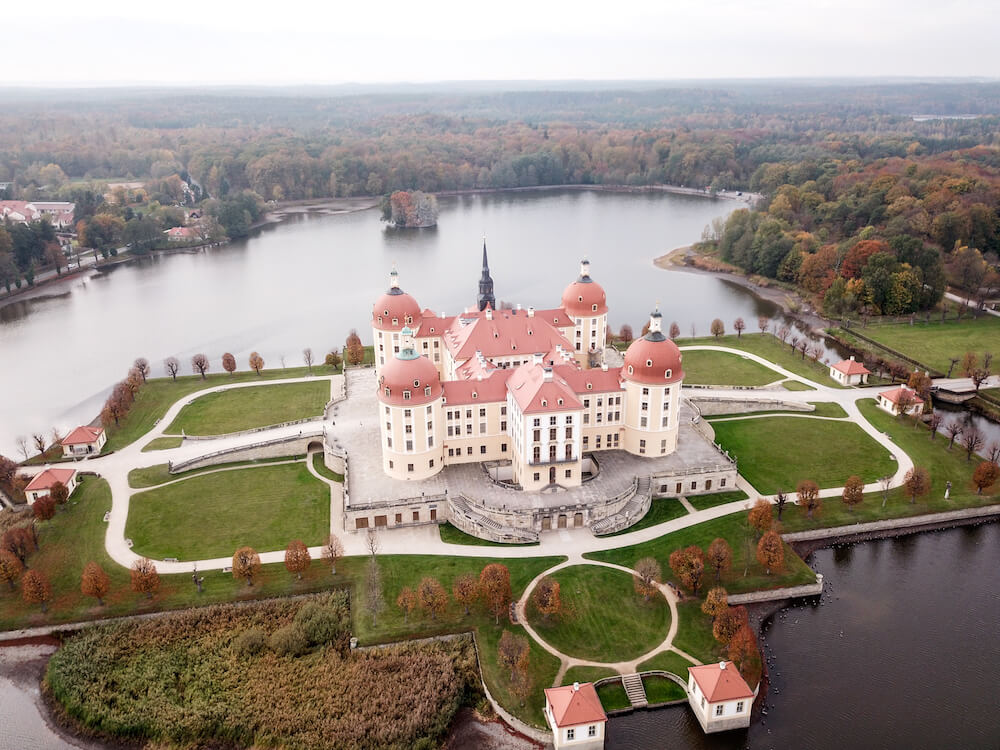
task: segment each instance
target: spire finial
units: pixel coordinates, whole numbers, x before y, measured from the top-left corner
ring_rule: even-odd
[[[580,276],[578,280],[582,282],[591,282],[590,273],[590,264],[588,259],[585,255],[580,264]]]
[[[394,262],[390,274],[390,287],[389,294],[398,294],[400,291],[399,281],[397,268]]]

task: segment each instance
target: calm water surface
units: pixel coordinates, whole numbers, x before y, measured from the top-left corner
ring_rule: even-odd
[[[1000,615],[1000,523],[824,549],[813,554],[807,561],[825,576],[826,589],[819,603],[801,604],[778,613],[765,624],[762,642],[770,665],[771,689],[766,702],[767,714],[746,730],[705,737],[689,709],[684,707],[638,712],[609,722],[607,750],[660,750],[667,747],[718,750],[756,749],[847,750],[855,748],[996,750],[1000,745],[1000,712],[997,708],[996,674],[1000,666],[997,638]]]
[[[577,276],[579,259],[590,258],[594,276],[607,290],[613,328],[628,322],[638,332],[657,301],[667,321],[677,320],[684,334],[707,334],[710,321],[719,316],[729,325],[740,315],[754,331],[758,315],[778,312],[739,287],[711,277],[656,269],[651,259],[698,238],[707,223],[741,205],[734,202],[668,194],[619,194],[571,191],[540,192],[442,199],[439,228],[428,230],[388,231],[375,210],[332,216],[296,216],[249,239],[203,253],[156,257],[119,267],[103,275],[46,288],[47,296],[0,307],[0,452],[13,452],[13,436],[91,420],[97,413],[110,385],[122,378],[136,356],[146,356],[160,375],[162,359],[175,354],[187,372],[192,353],[205,352],[218,372],[222,353],[232,351],[243,368],[250,351],[260,351],[269,368],[302,364],[301,350],[309,345],[318,354],[343,343],[348,331],[356,327],[367,342],[371,303],[386,288],[392,263],[398,264],[402,286],[425,307],[454,314],[475,301],[483,235],[487,238],[497,299],[539,307],[557,307],[563,288]]]

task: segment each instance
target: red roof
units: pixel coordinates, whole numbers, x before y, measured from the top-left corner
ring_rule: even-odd
[[[104,431],[101,427],[80,426],[71,431],[60,443],[64,445],[89,444],[97,441]]]
[[[522,413],[557,412],[583,409],[582,404],[566,381],[555,372],[553,368],[535,364],[525,364],[515,369],[507,381],[507,388],[512,394]]]
[[[862,364],[851,357],[850,359],[841,361],[832,366],[833,368],[847,375],[866,375],[872,373]]]
[[[592,317],[606,314],[608,310],[605,291],[602,287],[587,276],[570,284],[563,293],[561,303],[567,314],[582,317]]]
[[[498,402],[505,401],[507,392],[506,384],[508,378],[516,371],[512,369],[499,369],[480,380],[476,379],[447,381],[443,384],[444,395],[446,406],[456,405],[465,405],[480,402]]]
[[[689,672],[708,702],[710,703],[755,697],[753,692],[742,677],[733,662],[727,661],[716,664],[688,667]]]
[[[36,475],[25,488],[25,492],[36,490],[44,490],[49,489],[58,482],[68,484],[76,473],[74,469],[49,468]]]
[[[382,403],[398,406],[417,406],[429,403],[441,395],[442,387],[437,369],[426,356],[418,356],[412,349],[404,349],[400,354],[389,359],[380,371],[378,397]],[[404,397],[404,392],[409,392],[409,398]]]
[[[418,321],[421,317],[421,312],[417,300],[403,291],[396,285],[376,300],[373,306],[373,328],[390,331],[399,330],[406,326],[413,327],[419,325]]]
[[[164,232],[171,237],[192,237],[197,235],[193,228],[180,226],[178,227],[174,227]]]
[[[682,357],[677,345],[658,331],[651,331],[644,336],[632,342],[624,355],[624,367],[621,374],[625,379],[635,382],[658,385],[676,382],[683,380]]]
[[[607,718],[599,698],[592,683],[575,683],[577,684],[545,689],[546,700],[550,708],[553,719],[558,728],[606,722]]]
[[[583,395],[589,391],[598,392],[612,392],[621,390],[621,368],[610,368],[606,370],[595,368],[585,370],[568,366],[556,367],[556,372],[569,384],[576,394]]]
[[[880,396],[894,404],[898,404],[904,393],[906,394],[909,402],[909,406],[923,404],[923,399],[918,396],[915,391],[905,386],[900,386],[895,389],[881,393]]]
[[[558,344],[567,349],[572,347],[558,329],[537,314],[530,316],[523,310],[499,310],[491,313],[492,318],[488,319],[482,312],[466,313],[456,317],[444,337],[445,344],[456,361],[470,359],[478,351],[488,358],[549,352]]]

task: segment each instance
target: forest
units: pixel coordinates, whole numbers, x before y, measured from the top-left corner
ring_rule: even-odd
[[[801,286],[833,313],[857,310],[899,315],[934,306],[950,277],[975,292],[994,275],[1000,201],[1000,83],[871,81],[780,81],[531,85],[467,85],[202,89],[30,90],[0,89],[0,182],[11,182],[0,198],[74,200],[86,244],[107,253],[122,241],[137,249],[153,246],[164,229],[178,225],[177,206],[202,206],[212,221],[204,239],[247,234],[268,201],[293,200],[571,184],[629,186],[664,184],[761,192],[765,200],[706,236],[729,262],[755,274]],[[21,234],[14,243],[0,236],[0,284],[52,259],[48,239]],[[141,205],[126,196],[105,203],[108,182],[145,182]]]

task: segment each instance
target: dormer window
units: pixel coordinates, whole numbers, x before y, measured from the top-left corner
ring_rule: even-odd
[[[578,296],[578,300],[579,302],[583,302],[583,298],[582,296]]]
[[[430,396],[431,394],[431,388],[429,385],[425,387],[424,392],[426,396]]]
[[[390,388],[386,387],[385,390],[385,396],[389,397],[391,393],[391,392]]]
[[[592,306],[592,311],[596,312],[597,310],[597,306],[598,305],[594,304]]]
[[[666,370],[665,371],[665,378],[669,380],[672,376],[672,369],[668,369]]]
[[[651,359],[647,359],[646,364],[647,367],[652,367],[652,363],[653,364]]]
[[[403,396],[404,400],[409,400],[411,395],[411,391],[407,390],[403,390]]]
[[[562,406],[564,402],[562,398],[559,398],[557,401],[558,405]]]
[[[398,325],[398,318],[393,318],[392,321],[392,325]]]
[[[378,323],[381,325],[383,323],[383,319],[382,316],[379,316],[378,319]]]
[[[478,397],[478,393],[475,391],[472,392],[472,397],[473,399],[477,399]]]
[[[388,317],[389,313],[389,312],[387,309],[383,311],[384,316]]]
[[[547,401],[546,399],[542,399],[541,401],[541,405],[542,407],[546,407],[547,405]]]
[[[628,370],[628,374],[631,375],[633,374],[634,370],[633,366],[631,365],[629,365]]]
[[[586,388],[587,387],[588,390],[592,390],[593,386],[591,382],[590,384],[588,381]]]
[[[407,315],[405,319],[406,323],[408,324],[412,323],[412,316]]]
[[[413,383],[414,387],[417,388],[419,387],[419,380],[414,380]]]

